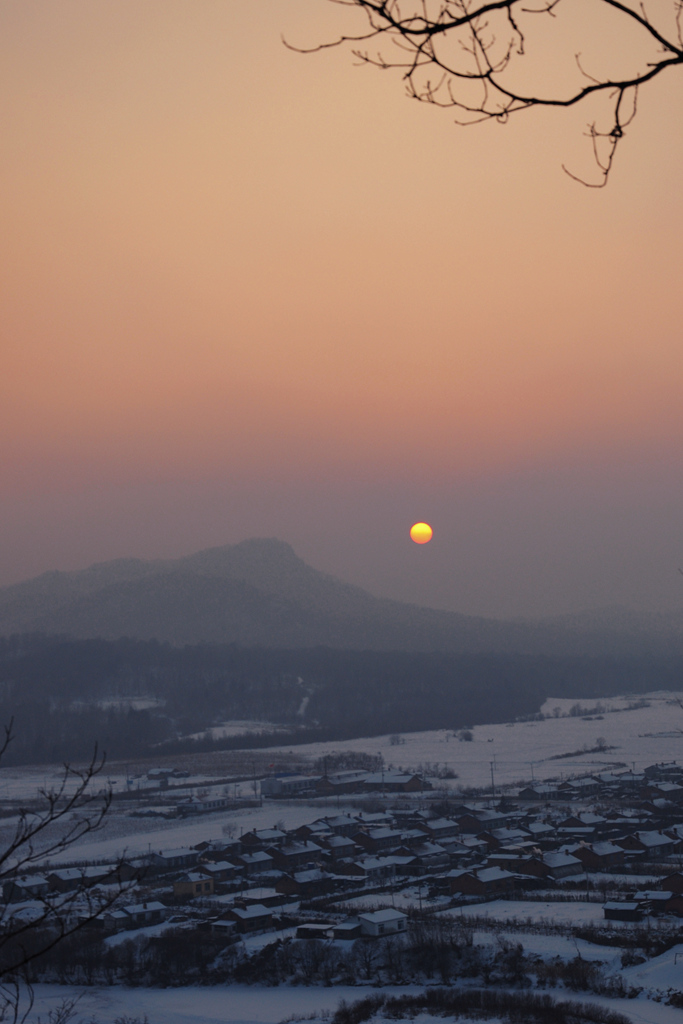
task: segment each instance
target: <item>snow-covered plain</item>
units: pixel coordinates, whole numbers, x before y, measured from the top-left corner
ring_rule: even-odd
[[[385,764],[412,770],[425,766],[450,769],[457,773],[456,787],[485,787],[490,785],[490,765],[493,760],[496,784],[504,785],[608,769],[618,763],[639,770],[652,763],[683,758],[683,711],[678,694],[660,692],[579,702],[588,714],[570,717],[569,712],[577,702],[571,699],[550,699],[541,711],[548,717],[541,721],[474,726],[471,742],[458,739],[451,729],[403,734],[399,744],[389,735],[271,749],[274,757],[285,750],[311,763],[327,753],[353,751],[382,755]],[[61,765],[0,768],[0,798],[32,798],[40,788],[54,787],[61,776]],[[123,766],[111,766],[102,775],[103,783],[110,779],[118,789],[126,787],[126,774]],[[231,732],[244,731],[245,726],[269,726],[265,723],[235,721],[214,728]],[[595,747],[601,738],[612,750],[563,758],[559,755]],[[208,784],[209,776],[186,780],[199,786]],[[628,709],[642,698],[648,706]],[[242,795],[248,795],[250,783],[246,783]]]
[[[164,990],[117,987],[87,989],[38,984],[35,988],[36,1001],[26,1024],[31,1024],[57,1006],[63,998],[83,993],[78,1005],[79,1017],[95,1016],[103,1024],[107,1024],[124,1015],[149,1018],[149,1024],[262,1024],[276,1024],[293,1015],[303,1018],[313,1015],[321,1019],[329,1017],[343,998],[349,1002],[368,994],[368,988],[340,986],[328,988],[241,986],[207,988],[191,987]],[[419,986],[392,987],[388,986],[381,990],[388,995],[422,991]]]
[[[650,694],[580,701],[581,706],[587,709],[587,716],[569,716],[570,710],[578,701],[567,699],[552,699],[543,706],[542,713],[551,716],[542,721],[479,725],[472,729],[472,741],[458,740],[450,729],[404,734],[400,745],[388,735],[337,742],[311,744],[296,748],[296,752],[314,759],[340,751],[363,751],[382,755],[386,764],[411,770],[427,766],[454,771],[457,775],[456,787],[490,787],[492,761],[496,785],[505,785],[598,771],[607,771],[616,764],[639,770],[653,763],[683,758],[683,714],[677,694],[658,692]],[[597,747],[600,740],[613,749],[600,753],[583,753],[568,758],[560,755]],[[627,710],[642,698],[650,705]],[[595,717],[594,708],[604,707],[601,717]],[[554,717],[556,707],[560,717]]]
[[[501,922],[514,921],[529,921],[540,925],[546,924],[567,925],[604,924],[604,918],[602,902],[569,901],[563,902],[522,900],[498,900],[450,912],[466,919],[473,915],[494,919]],[[612,922],[618,926],[620,922]]]
[[[56,1008],[65,997],[82,994],[78,1007],[80,1017],[86,1019],[94,1017],[102,1024],[110,1024],[124,1016],[143,1018],[147,1015],[150,1024],[278,1024],[282,1021],[327,1021],[342,999],[349,1003],[364,996],[370,989],[361,987],[333,986],[328,988],[239,986],[220,988],[131,989],[120,987],[84,989],[38,984],[35,989],[35,1003],[26,1024],[37,1024],[38,1018],[45,1020],[50,1010]],[[609,999],[591,994],[565,993],[560,990],[553,993],[555,997],[599,1004],[623,1014],[634,1024],[683,1024],[683,1011],[642,997],[635,999]],[[383,995],[398,995],[422,991],[418,986],[395,987],[387,986],[382,988]],[[415,1022],[426,1021],[443,1024],[444,1019],[420,1015]],[[486,1024],[501,1024],[490,1019]]]
[[[614,966],[620,965],[621,949],[617,947],[602,946],[580,939],[570,938],[559,935],[539,935],[531,933],[508,932],[474,931],[473,938],[475,945],[489,946],[501,939],[512,944],[521,943],[526,954],[539,955],[544,959],[558,958],[569,961],[579,955],[582,959]]]
[[[312,762],[325,754],[350,750],[382,754],[385,764],[412,770],[422,767],[434,771],[446,768],[457,774],[456,780],[434,780],[435,785],[448,787],[455,792],[467,787],[490,788],[492,762],[496,786],[605,771],[619,765],[639,770],[653,763],[683,759],[683,714],[677,694],[659,692],[642,695],[648,706],[628,709],[640,699],[639,694],[596,701],[581,700],[589,718],[568,715],[575,701],[552,699],[541,710],[550,717],[540,721],[475,726],[472,741],[457,740],[449,729],[403,735],[400,745],[388,735],[331,743],[319,743],[284,749]],[[239,837],[241,831],[272,826],[280,821],[292,829],[336,808],[337,802],[323,798],[312,801],[264,800],[263,806],[202,815],[192,819],[151,819],[131,817],[115,804],[103,829],[63,855],[62,860],[108,858],[125,852],[129,856],[157,849],[179,847],[222,836],[225,827]],[[36,789],[57,782],[60,766],[33,767],[0,769],[0,797],[6,793],[35,796]],[[612,750],[569,757],[558,756],[594,746],[601,737]],[[7,819],[0,827],[0,842],[7,840],[12,824]],[[125,786],[125,774],[110,773],[120,787]],[[242,784],[243,795],[249,795],[250,782]],[[604,709],[596,719],[594,709],[600,705]]]
[[[258,720],[232,720],[208,728],[202,731],[189,734],[187,738],[199,739],[208,736],[214,739],[257,733],[275,733],[288,727],[280,725],[271,722]]]

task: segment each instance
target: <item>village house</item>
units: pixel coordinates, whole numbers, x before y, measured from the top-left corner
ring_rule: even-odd
[[[253,853],[246,853],[241,855],[237,858],[238,862],[242,867],[246,875],[251,876],[257,875],[272,870],[273,866],[273,860],[272,856],[264,851],[257,851]]]
[[[296,932],[296,939],[316,939],[325,940],[333,937],[334,933],[333,926],[329,924],[311,923],[298,925]]]
[[[102,915],[100,919],[105,930],[118,932],[126,929],[130,927],[130,916],[123,910],[107,910]]]
[[[590,871],[601,871],[624,863],[625,853],[623,848],[611,842],[604,841],[590,844],[578,844],[567,848],[567,852],[580,860],[585,870]]]
[[[577,815],[571,815],[562,820],[557,827],[565,831],[569,831],[590,829],[597,833],[603,832],[610,826],[604,817],[588,812],[584,812]]]
[[[584,867],[581,861],[575,856],[566,853],[549,851],[542,854],[542,861],[550,870],[551,874],[554,879],[559,879],[583,873]]]
[[[176,811],[180,816],[187,815],[212,812],[227,808],[231,802],[229,797],[225,796],[208,796],[204,798],[192,796],[176,805]]]
[[[326,822],[330,830],[335,834],[350,837],[358,830],[358,819],[345,815],[338,815],[323,820]]]
[[[127,863],[99,865],[85,867],[57,869],[46,875],[50,891],[66,892],[99,884],[118,884],[130,881],[140,875],[142,871]]]
[[[673,893],[662,890],[643,890],[635,893],[633,897],[648,914],[655,915],[669,912],[669,905],[674,895]]]
[[[229,938],[235,941],[236,925],[234,921],[230,921],[218,918],[210,922],[209,926],[209,930],[213,932],[221,935],[226,938]]]
[[[387,792],[396,792],[415,793],[430,790],[433,786],[420,775],[388,771],[367,774],[362,784],[362,788],[368,790],[379,790]]]
[[[248,907],[234,907],[225,912],[225,919],[233,921],[238,932],[245,933],[265,932],[271,930],[273,925],[272,918],[272,910],[260,904],[255,904]]]
[[[497,867],[472,870],[453,870],[446,876],[448,880],[450,893],[477,896],[485,896],[509,892],[518,885],[517,876],[510,871]]]
[[[333,796],[360,792],[368,773],[364,771],[354,770],[346,770],[329,775],[325,775],[317,780],[315,787],[317,795]]]
[[[600,784],[597,779],[590,777],[584,777],[561,782],[557,789],[563,798],[580,799],[594,795],[598,793],[600,789]]]
[[[162,903],[158,901],[150,901],[123,907],[123,912],[127,915],[129,923],[129,927],[137,928],[160,923],[166,918],[168,911],[166,906]]]
[[[367,856],[353,862],[349,865],[349,869],[356,875],[363,877],[368,881],[378,882],[382,880],[387,881],[393,879],[397,872],[397,863],[395,857],[373,857]]]
[[[490,850],[497,850],[504,846],[521,843],[529,839],[529,833],[522,829],[514,829],[503,827],[477,833],[477,838],[485,842]]]
[[[552,783],[535,783],[530,786],[526,786],[520,789],[519,794],[519,799],[523,801],[533,801],[554,800],[561,799],[562,794],[559,790],[557,785]]]
[[[240,838],[240,842],[245,852],[249,853],[272,847],[282,846],[288,839],[287,833],[277,828],[254,830],[244,833]]]
[[[683,799],[683,786],[677,783],[660,781],[662,782],[652,782],[648,784],[645,791],[648,797],[653,800],[662,799],[675,803],[680,803]]]
[[[275,867],[280,870],[288,872],[301,868],[311,863],[315,864],[319,862],[322,856],[321,846],[309,841],[294,843],[290,842],[278,847],[270,847],[269,852]]]
[[[200,861],[204,863],[222,861],[227,861],[235,863],[242,850],[240,839],[225,837],[219,840],[215,840],[199,843],[195,847],[199,855]]]
[[[49,887],[48,878],[42,874],[25,874],[3,881],[3,897],[6,902],[18,901],[44,895],[48,892]]]
[[[234,878],[237,871],[236,866],[230,862],[226,861],[205,862],[201,861],[197,866],[197,871],[213,879],[214,883],[226,882]]]
[[[675,872],[661,879],[661,886],[663,890],[668,890],[675,894],[683,894],[683,874],[679,872]]]
[[[459,835],[460,829],[457,822],[447,818],[436,818],[416,822],[417,829],[423,831],[432,841],[439,842],[444,839]]]
[[[499,867],[519,875],[528,876],[540,879],[548,879],[551,875],[551,869],[540,857],[513,851],[502,851],[491,855],[486,859],[485,867]]]
[[[347,836],[341,835],[333,835],[326,839],[320,840],[324,851],[329,855],[329,859],[334,862],[346,859],[352,859],[357,856],[362,852],[362,848]]]
[[[309,899],[329,893],[334,889],[334,881],[329,876],[319,869],[310,869],[303,871],[295,872],[290,875],[285,875],[277,881],[275,887],[278,893],[294,896],[303,899]]]
[[[333,926],[333,937],[337,940],[355,940],[361,937],[361,925],[358,917],[353,917]]]
[[[641,921],[643,917],[643,910],[640,904],[635,901],[609,901],[604,904],[603,911],[605,920],[637,922]]]
[[[646,860],[661,860],[678,850],[681,841],[658,831],[639,831],[623,838],[614,840],[616,844],[633,856],[640,857]]]
[[[524,827],[532,840],[539,846],[545,843],[554,842],[555,832],[555,825],[551,825],[546,821],[527,821]]]
[[[304,824],[295,829],[293,833],[297,838],[305,840],[311,840],[319,843],[331,835],[331,829],[327,822],[321,819],[319,819],[311,823]]]
[[[423,842],[420,846],[400,847],[397,851],[397,856],[407,858],[407,862],[421,873],[426,872],[434,873],[445,872],[450,866],[450,857],[443,847],[435,843]]]
[[[260,789],[262,797],[296,797],[311,794],[315,791],[316,783],[320,776],[290,775],[284,776],[271,777],[261,780]]]
[[[497,828],[505,827],[507,819],[506,815],[500,812],[482,809],[475,812],[469,812],[464,814],[456,820],[461,833],[465,833],[477,835],[486,830]]]
[[[234,906],[243,908],[259,904],[269,908],[281,908],[289,902],[287,896],[278,891],[273,887],[255,887],[244,891],[234,898]]]
[[[179,868],[187,868],[192,867],[197,863],[199,856],[199,851],[192,848],[180,848],[166,851],[152,852],[149,856],[149,863],[163,871],[173,870]]]
[[[352,839],[367,852],[373,854],[379,854],[386,851],[397,848],[401,843],[402,837],[402,832],[390,828],[370,828],[372,829],[356,831]]]
[[[174,881],[173,886],[173,893],[174,897],[185,898],[201,896],[209,896],[213,894],[214,890],[214,879],[198,872],[191,872]]]
[[[683,916],[683,895],[679,893],[672,893],[667,903],[665,909],[666,913],[672,913],[678,916]]]
[[[370,913],[357,915],[362,935],[371,938],[377,938],[406,931],[408,917],[405,913],[391,908],[387,908]]]

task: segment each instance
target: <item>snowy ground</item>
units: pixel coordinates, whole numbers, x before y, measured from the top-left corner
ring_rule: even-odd
[[[182,738],[202,738],[206,736],[216,739],[238,735],[264,732],[269,733],[275,733],[288,727],[266,721],[250,720],[232,720],[189,735]]]
[[[51,859],[52,863],[114,858],[120,855],[132,857],[154,851],[192,846],[205,840],[224,838],[224,827],[237,836],[251,829],[273,827],[277,821],[286,820],[287,828],[294,828],[319,816],[322,810],[301,802],[283,804],[271,800],[265,806],[198,816],[192,819],[176,820],[133,818],[112,811],[100,831]],[[0,828],[0,845],[8,840],[11,826],[4,822]]]
[[[95,1015],[102,1024],[111,1024],[116,1018],[125,1015],[143,1017],[146,1013],[151,1024],[276,1024],[288,1017],[299,1015],[303,1018],[313,1015],[321,1019],[329,1017],[342,998],[349,1002],[363,997],[370,989],[361,987],[331,987],[327,988],[239,986],[207,988],[135,989],[116,987],[85,989],[58,986],[38,985],[35,990],[36,1002],[26,1024],[35,1024],[39,1015],[44,1016],[66,996],[84,993],[78,1007],[80,1016]],[[422,991],[418,986],[388,987],[381,989],[384,994],[403,994]]]
[[[300,988],[277,987],[273,988],[234,986],[222,988],[129,989],[117,987],[84,990],[66,987],[37,985],[35,1004],[26,1024],[36,1024],[39,1016],[45,1020],[50,1009],[55,1008],[65,996],[84,993],[79,1005],[79,1016],[86,1018],[95,1016],[101,1024],[110,1024],[123,1015],[143,1017],[146,1013],[150,1024],[277,1024],[285,1019],[327,1021],[342,998],[350,1003],[368,993],[369,989],[360,987]],[[634,1000],[608,999],[597,996],[557,991],[553,995],[558,999],[567,998],[599,1004],[624,1014],[634,1024],[683,1024],[683,1011],[641,997]],[[394,988],[388,986],[381,989],[382,993],[399,995],[423,990],[414,986]],[[415,1024],[437,1021],[442,1024],[444,1019],[419,1015]],[[487,1024],[498,1024],[493,1019]]]
[[[625,969],[621,972],[625,980],[631,985],[652,992],[683,991],[683,945],[677,945],[659,956],[651,959],[641,965]]]
[[[638,699],[637,695],[581,702],[588,715],[571,717],[568,712],[577,701],[554,699],[547,701],[542,710],[549,717],[542,721],[475,726],[471,742],[459,740],[450,729],[404,734],[399,745],[388,735],[362,738],[340,742],[310,744],[272,750],[273,759],[284,751],[311,761],[331,752],[350,750],[382,755],[386,764],[409,769],[428,766],[451,769],[458,774],[457,786],[490,786],[490,767],[493,760],[496,783],[501,784],[607,769],[616,762],[639,770],[652,763],[683,758],[683,711],[678,703],[680,695],[659,692],[643,695],[649,706],[627,710]],[[0,768],[0,798],[33,798],[39,788],[49,788],[57,784],[61,774],[61,765]],[[122,789],[126,786],[126,768],[113,766],[100,777]],[[600,739],[614,749],[601,754],[588,753],[566,758],[557,756],[596,746]],[[241,732],[246,725],[256,726],[267,723],[232,722],[215,728]],[[203,774],[187,781],[197,786],[207,785],[210,776]],[[218,752],[214,757],[218,769],[222,760]],[[250,784],[246,782],[243,795],[249,795]],[[604,711],[596,717],[595,709],[601,705]]]
[[[496,785],[546,778],[609,770],[615,763],[640,769],[650,764],[683,757],[683,714],[676,695],[659,692],[645,696],[649,706],[627,710],[637,697],[604,699],[601,719],[593,712],[598,702],[582,701],[590,720],[568,714],[574,700],[551,700],[543,709],[550,717],[542,721],[475,726],[471,742],[458,740],[450,730],[405,734],[398,746],[387,736],[351,740],[343,743],[313,744],[296,748],[296,754],[309,756],[310,761],[332,751],[353,750],[382,754],[386,763],[409,769],[429,766],[428,770],[448,768],[458,774],[458,779],[434,783],[453,787],[490,787],[492,761]],[[236,835],[254,828],[272,827],[278,821],[291,829],[337,809],[337,801],[319,799],[311,802],[265,800],[263,806],[175,820],[130,817],[124,804],[115,804],[101,832],[87,838],[75,849],[64,854],[63,860],[109,858],[125,852],[130,856],[154,850],[193,845],[203,840],[220,838],[226,829]],[[54,785],[59,773],[56,766],[0,769],[0,798],[4,793],[34,795],[38,787]],[[570,758],[557,758],[562,754],[593,746],[601,738],[616,749],[599,755],[586,753]],[[0,826],[0,843],[8,839],[12,823],[5,819]],[[251,782],[241,784],[242,795],[250,795]],[[353,805],[353,798],[341,799],[340,809]],[[116,782],[125,786],[125,773]]]
[[[544,959],[558,957],[564,960],[572,960],[578,955],[585,960],[603,963],[609,967],[620,968],[621,949],[617,947],[602,946],[582,940],[558,935],[538,935],[511,931],[505,932],[475,931],[473,935],[474,945],[487,946],[495,944],[499,938],[514,944],[519,943],[523,946],[525,953],[540,956]]]
[[[491,918],[501,922],[512,921],[523,922],[529,920],[536,924],[565,925],[578,925],[595,924],[604,925],[603,902],[567,901],[568,902],[497,900],[483,904],[477,904],[470,908],[453,909],[449,912],[465,917],[472,916]],[[622,922],[611,922],[619,928]]]
[[[471,742],[459,740],[448,730],[404,734],[400,744],[392,743],[390,735],[338,742],[311,744],[296,748],[296,752],[315,758],[338,751],[351,750],[382,754],[385,764],[408,769],[430,766],[449,769],[457,773],[456,787],[490,787],[492,761],[496,784],[504,785],[597,771],[608,771],[615,763],[639,770],[653,763],[683,759],[683,711],[678,703],[679,696],[663,692],[643,695],[650,707],[626,709],[640,698],[636,695],[594,701],[582,700],[580,704],[588,710],[588,719],[568,716],[576,701],[555,699],[547,702],[541,710],[550,717],[543,721],[475,726]],[[564,758],[557,756],[596,746],[601,737],[614,750]],[[605,710],[597,719],[592,710],[601,704]],[[553,717],[555,708],[559,709],[559,717]]]
[[[274,759],[284,751],[311,761],[331,752],[350,750],[382,755],[386,764],[411,769],[428,766],[450,769],[458,774],[456,786],[490,786],[490,767],[493,760],[496,783],[505,784],[606,769],[617,763],[637,770],[653,763],[683,758],[683,714],[677,694],[658,692],[642,695],[650,706],[628,710],[640,695],[580,701],[587,715],[571,717],[568,712],[577,702],[572,699],[550,699],[541,710],[549,717],[542,721],[475,726],[471,742],[459,740],[450,729],[404,734],[399,745],[387,735],[337,742],[312,744],[271,750]],[[39,788],[49,788],[59,781],[61,765],[0,768],[0,798],[33,797]],[[113,766],[101,776],[123,790],[126,785],[126,768]],[[601,738],[614,749],[601,754],[586,753],[566,759],[557,756],[595,746]],[[268,723],[230,722],[215,728],[233,733]],[[187,781],[206,786],[209,777],[202,775]],[[213,756],[218,769],[222,756],[218,753]]]

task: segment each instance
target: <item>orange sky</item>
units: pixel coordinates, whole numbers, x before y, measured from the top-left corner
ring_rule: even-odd
[[[519,614],[620,602],[657,607],[679,604],[682,500],[680,479],[683,348],[681,341],[681,76],[670,75],[645,92],[607,190],[593,193],[568,180],[560,164],[588,170],[580,113],[528,112],[506,126],[453,127],[451,116],[407,101],[397,77],[357,67],[342,50],[304,57],[283,48],[280,35],[306,44],[332,35],[344,11],[321,0],[116,0],[8,0],[0,7],[1,177],[0,285],[2,308],[0,583],[121,555],[166,556],[263,533],[289,539],[313,563],[383,593],[478,613]],[[433,519],[435,541],[421,563],[405,538],[412,520]]]

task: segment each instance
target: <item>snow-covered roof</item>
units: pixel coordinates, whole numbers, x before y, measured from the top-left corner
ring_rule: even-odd
[[[636,837],[643,845],[649,848],[654,848],[658,846],[670,845],[676,842],[671,837],[656,831],[649,831],[647,832],[636,832]]]
[[[400,911],[390,908],[386,908],[377,911],[359,915],[361,920],[378,924],[407,919],[407,915]]]
[[[163,911],[167,909],[164,904],[158,901],[150,901],[148,902],[124,907],[123,909],[126,914],[130,916],[135,916],[148,912]]]
[[[477,870],[476,873],[476,877],[481,881],[486,882],[510,879],[514,877],[513,873],[498,867],[491,867]]]
[[[268,908],[261,904],[254,904],[248,907],[244,908],[235,907],[230,911],[240,919],[251,919],[260,917],[271,916],[272,912],[270,908]]]
[[[553,868],[572,865],[582,867],[580,860],[572,855],[558,852],[548,852],[543,854],[542,860],[548,867]]]

